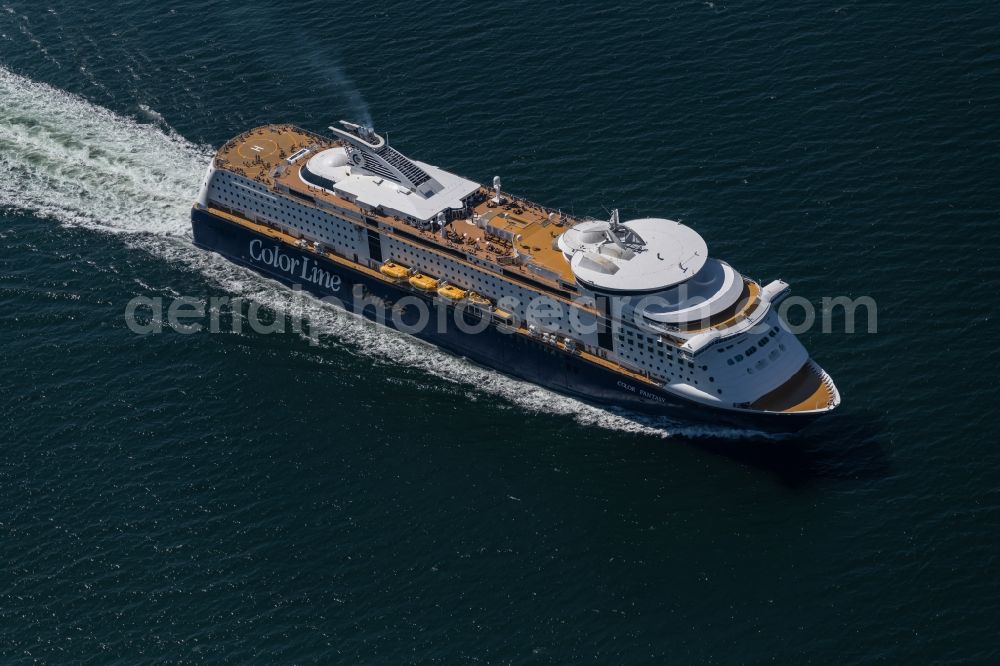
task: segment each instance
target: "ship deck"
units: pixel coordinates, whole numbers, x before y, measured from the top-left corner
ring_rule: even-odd
[[[553,295],[572,301],[575,281],[571,267],[555,243],[563,229],[583,221],[505,192],[500,205],[493,202],[492,191],[484,187],[479,191],[487,197],[471,211],[493,228],[520,238],[515,242],[491,235],[467,218],[449,221],[446,236],[410,225],[403,221],[370,209],[362,209],[354,203],[329,191],[309,185],[300,178],[300,171],[312,154],[339,145],[339,141],[332,140],[291,125],[270,125],[245,132],[228,142],[218,153],[216,165],[243,175],[274,189],[279,186],[369,217],[452,251],[456,250],[503,267],[504,275],[542,285]],[[748,280],[741,298],[731,307],[707,320],[689,323],[680,328],[685,334],[696,334],[715,328],[725,328],[749,316],[759,303],[760,286]],[[289,164],[287,158],[307,147],[312,152]],[[514,253],[527,256],[527,263],[513,262]]]
[[[352,202],[326,190],[309,185],[300,178],[300,171],[312,154],[340,144],[290,125],[272,125],[251,130],[234,138],[219,150],[216,166],[233,171],[274,189],[278,185],[364,215],[403,230],[407,233],[420,235],[436,244],[503,265],[505,272],[514,273],[552,288],[564,291],[574,283],[572,270],[554,243],[563,226],[581,221],[566,216],[553,220],[555,212],[527,200],[504,193],[502,203],[497,205],[488,198],[476,206],[473,213],[485,217],[492,227],[521,236],[516,244],[487,234],[485,230],[467,220],[453,220],[447,225],[450,232],[445,238],[438,233],[421,230],[405,222],[369,209],[362,209]],[[289,164],[286,159],[305,148],[311,149],[311,153]],[[515,253],[530,256],[528,263],[509,263]],[[481,192],[486,195],[492,191],[482,188]]]
[[[680,326],[683,332],[690,334],[698,334],[714,329],[723,329],[734,325],[751,315],[760,303],[760,296],[761,288],[757,283],[744,278],[744,287],[739,299],[731,306],[725,309],[708,319],[689,322]]]
[[[811,362],[808,362],[782,385],[754,401],[750,406],[753,409],[771,412],[791,413],[816,411],[831,408],[837,404],[837,397],[831,382],[816,369]]]

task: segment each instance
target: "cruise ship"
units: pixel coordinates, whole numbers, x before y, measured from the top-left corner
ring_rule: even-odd
[[[836,408],[841,399],[834,383],[780,319],[776,305],[789,294],[789,285],[777,279],[763,286],[709,253],[704,239],[688,226],[663,218],[621,219],[616,209],[606,219],[576,218],[505,191],[498,176],[488,187],[400,153],[370,127],[342,121],[325,136],[290,125],[272,125],[247,131],[226,143],[210,163],[192,212],[194,244],[276,280],[403,331],[480,364],[591,403],[679,418],[791,431]]]

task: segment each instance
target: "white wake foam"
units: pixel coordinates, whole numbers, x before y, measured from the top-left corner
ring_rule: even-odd
[[[195,145],[167,128],[164,118],[150,108],[142,111],[158,124],[146,124],[118,115],[78,97],[0,68],[0,206],[20,209],[69,225],[117,234],[123,243],[152,253],[171,262],[189,266],[231,294],[242,296],[283,313],[291,310],[292,292],[276,288],[273,283],[191,245],[189,211],[212,152],[211,147]],[[758,437],[755,431],[674,423],[664,420],[619,415],[477,366],[399,333],[306,298],[305,315],[310,326],[331,338],[334,344],[347,344],[369,356],[417,368],[462,386],[467,390],[502,396],[525,410],[570,416],[581,424],[660,437],[679,435],[690,437]]]
[[[193,144],[154,125],[142,124],[115,114],[75,96],[0,69],[0,206],[16,207],[72,225],[81,225],[110,232],[147,233],[164,236],[185,234],[188,230],[187,215],[210,156],[210,149]]]

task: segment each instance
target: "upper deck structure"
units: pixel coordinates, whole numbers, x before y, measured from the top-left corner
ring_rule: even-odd
[[[405,158],[372,132],[345,121],[345,130],[330,128],[341,140],[332,140],[291,125],[266,126],[241,134],[223,146],[216,158],[216,168],[231,170],[277,191],[349,209],[483,259],[503,264],[505,269],[562,290],[574,282],[574,273],[554,243],[563,230],[581,220],[504,193],[497,204],[494,191],[434,166]],[[393,158],[390,163],[379,152]]]

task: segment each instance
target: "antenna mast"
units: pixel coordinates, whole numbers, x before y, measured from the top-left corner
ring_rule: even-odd
[[[611,211],[609,223],[609,233],[612,237],[612,241],[633,251],[640,252],[646,250],[646,242],[631,228],[620,222],[619,210],[616,208]]]

